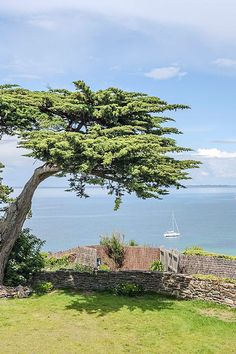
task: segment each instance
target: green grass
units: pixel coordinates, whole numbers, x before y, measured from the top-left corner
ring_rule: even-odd
[[[35,296],[25,299],[0,300],[0,335],[1,345],[0,353],[5,354],[45,354],[96,353],[101,354],[130,353],[154,354],[159,353],[228,353],[235,353],[236,343],[236,310],[222,306],[199,301],[180,301],[155,295],[148,295],[138,298],[132,298],[120,297],[105,293],[87,294],[57,291],[40,297]]]

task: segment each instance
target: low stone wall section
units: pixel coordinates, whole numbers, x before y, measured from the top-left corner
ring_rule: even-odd
[[[232,278],[236,279],[236,260],[233,260],[225,258],[208,256],[204,256],[186,255],[181,254],[179,257],[179,267],[178,272],[186,274],[211,274],[215,275],[219,277]]]
[[[33,290],[28,287],[24,287],[20,285],[16,287],[9,287],[1,285],[0,286],[0,298],[25,298],[31,295]]]
[[[102,291],[112,289],[117,285],[124,282],[134,283],[141,285],[146,292],[154,292],[160,294],[176,296],[177,298],[186,299],[199,299],[211,301],[236,307],[236,283],[224,283],[213,280],[200,280],[188,275],[180,274],[145,271],[127,271],[109,272],[99,271],[91,274],[67,270],[60,270],[62,271],[50,272],[43,272],[34,276],[33,281],[33,285],[45,281],[50,282],[55,286],[53,287],[61,289],[68,288],[78,290],[92,291],[95,290]]]

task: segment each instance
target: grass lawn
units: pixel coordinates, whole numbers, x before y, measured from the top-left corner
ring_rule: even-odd
[[[0,354],[47,354],[94,353],[98,354],[129,353],[187,353],[226,353],[236,353],[236,311],[225,307],[198,301],[180,301],[155,295],[148,295],[138,298],[119,297],[105,293],[87,294],[60,291],[56,291],[47,295],[25,299],[0,300]]]

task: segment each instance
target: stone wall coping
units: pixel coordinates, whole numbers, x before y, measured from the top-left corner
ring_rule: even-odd
[[[215,279],[210,279],[198,278],[197,273],[196,276],[181,273],[165,272],[158,271],[142,270],[144,271],[138,270],[123,270],[111,271],[99,270],[95,270],[91,273],[82,271],[78,271],[73,269],[60,269],[62,270],[50,271],[43,271],[39,274],[63,274],[63,273],[70,274],[78,274],[88,276],[93,276],[97,274],[111,275],[122,274],[136,274],[134,275],[141,274],[151,274],[156,275],[154,274],[159,274],[163,276],[168,276],[176,278],[182,278],[191,280],[192,279],[201,282],[228,284],[235,285],[236,288],[236,282],[227,281],[227,280],[223,278]]]
[[[195,258],[206,259],[210,259],[208,258],[223,260],[232,262],[236,262],[236,259],[229,258],[224,256],[216,255],[198,255],[196,254],[192,255],[188,254],[180,253],[180,256]]]

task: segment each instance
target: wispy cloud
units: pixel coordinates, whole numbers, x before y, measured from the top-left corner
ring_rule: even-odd
[[[219,58],[215,60],[214,59],[213,64],[214,64],[220,68],[231,69],[236,69],[236,59],[224,58]]]
[[[42,77],[38,75],[30,74],[14,74],[10,75],[4,78],[3,81],[7,82],[11,82],[15,79],[23,79],[27,81],[30,80],[30,81],[33,80],[41,80]]]
[[[153,69],[149,72],[145,73],[145,76],[149,77],[153,79],[160,80],[165,80],[170,79],[176,77],[180,78],[186,75],[188,73],[186,72],[181,71],[180,67],[174,66],[167,66],[169,67],[165,67],[155,68]]]
[[[236,31],[235,20],[236,5],[234,0],[229,0],[225,1],[219,0],[198,1],[194,0],[158,0],[149,0],[147,7],[147,2],[143,0],[139,0],[137,5],[137,0],[122,0],[118,1],[102,0],[99,1],[95,0],[42,0],[38,1],[26,0],[10,0],[6,1],[1,1],[0,8],[1,13],[14,14],[43,14],[70,11],[88,11],[106,16],[121,21],[125,18],[136,19],[144,19],[149,21],[158,22],[165,25],[184,26],[195,29],[196,32],[201,32],[203,35],[212,37],[216,40],[226,39],[230,40],[235,38]]]
[[[229,139],[225,140],[223,139],[221,140],[213,140],[212,143],[227,144],[236,144],[236,140],[234,139]]]
[[[197,155],[201,157],[210,158],[236,158],[236,152],[232,152],[222,151],[216,148],[212,148],[208,149],[201,148],[197,150]]]
[[[32,18],[28,20],[28,23],[33,26],[41,28],[45,30],[56,30],[58,27],[58,22],[50,18],[43,16],[35,16],[37,17],[32,17]]]
[[[7,136],[0,140],[0,161],[4,163],[7,167],[18,166],[24,167],[32,165],[32,164],[34,160],[30,158],[22,156],[28,152],[27,150],[21,148],[17,148],[17,146],[18,142],[16,137],[11,137]]]

